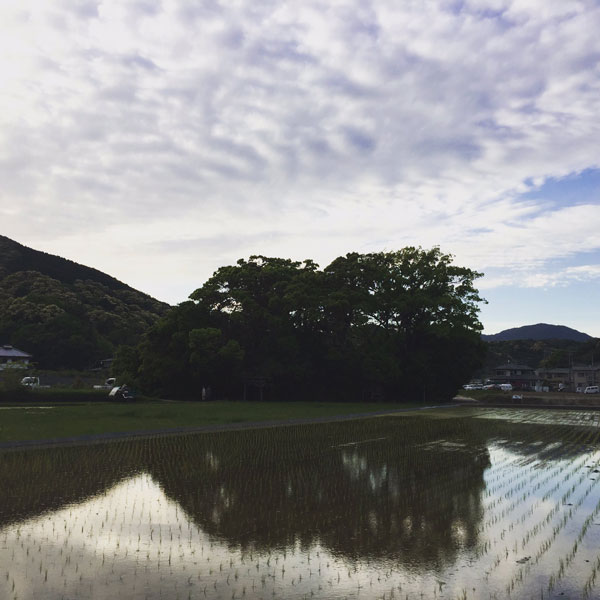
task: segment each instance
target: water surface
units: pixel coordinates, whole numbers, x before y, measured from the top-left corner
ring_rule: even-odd
[[[107,443],[84,447],[2,452],[0,460],[0,598],[18,599],[145,598],[415,598],[579,598],[600,596],[595,576],[600,566],[600,456],[598,419],[595,413],[538,410],[448,409],[408,416],[384,417],[347,422],[167,437],[141,441]]]

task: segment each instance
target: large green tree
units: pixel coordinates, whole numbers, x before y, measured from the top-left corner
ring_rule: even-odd
[[[344,333],[331,336],[331,342],[341,341],[343,347],[360,356],[363,367],[358,373],[365,385],[380,393],[424,398],[451,394],[476,366],[482,350],[480,339],[481,324],[478,319],[479,304],[483,301],[473,284],[480,274],[469,269],[453,265],[451,256],[443,253],[436,247],[430,250],[408,247],[398,251],[363,254],[352,253],[334,260],[324,271],[330,291],[328,309],[337,328],[342,328]],[[460,353],[460,358],[452,356],[453,349]]]
[[[244,383],[264,385],[269,399],[283,399],[297,397],[353,399],[447,399],[480,363],[482,350],[478,312],[482,300],[473,284],[481,274],[453,264],[452,257],[435,248],[428,250],[410,247],[394,252],[354,253],[338,258],[322,271],[314,262],[256,256],[222,268],[190,296],[191,301],[176,307],[151,330],[139,349],[138,373],[147,385],[164,393],[197,396],[201,387],[208,382],[217,393],[240,394]]]

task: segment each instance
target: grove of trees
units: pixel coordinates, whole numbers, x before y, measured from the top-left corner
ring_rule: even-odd
[[[137,385],[140,389],[167,397],[201,398],[203,388],[213,397],[283,400],[291,399],[338,400],[438,401],[448,399],[482,362],[483,344],[480,339],[479,304],[483,301],[473,283],[481,274],[453,264],[452,257],[435,248],[428,250],[408,246],[400,251],[363,254],[353,253],[338,258],[322,270],[311,259],[301,262],[258,255],[218,269],[206,283],[190,295],[190,299],[173,308],[151,328],[138,346],[123,346],[117,351],[114,374]]]

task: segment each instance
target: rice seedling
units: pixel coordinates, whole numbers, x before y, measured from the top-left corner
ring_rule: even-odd
[[[434,412],[410,417],[377,418],[338,423],[179,436],[101,444],[89,447],[3,452],[0,461],[0,549],[0,597],[5,598],[215,598],[300,598],[541,598],[561,592],[576,598],[597,596],[600,493],[594,472],[600,463],[599,424],[586,413],[522,410],[468,410],[438,420]]]

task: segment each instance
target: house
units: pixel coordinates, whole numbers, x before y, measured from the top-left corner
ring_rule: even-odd
[[[563,367],[554,367],[552,368],[538,368],[536,371],[537,379],[536,388],[542,390],[546,388],[550,390],[567,390],[572,388],[572,372],[571,368]]]
[[[534,387],[536,382],[536,375],[534,369],[526,365],[509,363],[508,364],[500,365],[495,368],[493,377],[491,378],[494,383],[501,384],[505,384],[510,383],[514,389],[529,389]]]
[[[27,368],[32,357],[32,355],[17,349],[10,345],[0,346],[0,369],[11,368]]]
[[[509,363],[495,367],[489,380],[495,384],[510,383],[516,389],[533,389],[540,391],[560,390],[569,391],[581,391],[589,386],[600,385],[600,365],[574,365],[570,367],[557,367],[533,369],[525,364]]]
[[[588,365],[573,365],[571,372],[573,389],[584,389],[589,386],[600,384],[600,366]]]

